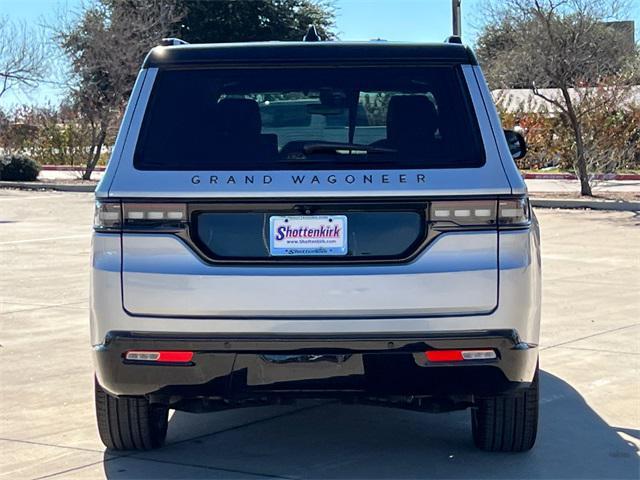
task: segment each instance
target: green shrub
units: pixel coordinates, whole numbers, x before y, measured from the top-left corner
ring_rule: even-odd
[[[1,159],[2,166],[0,169],[0,179],[8,181],[36,181],[40,171],[40,165],[36,162],[28,157],[17,155],[9,155]]]

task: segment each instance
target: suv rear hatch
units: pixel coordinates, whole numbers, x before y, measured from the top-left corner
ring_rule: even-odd
[[[479,95],[470,95],[472,85],[462,65],[424,62],[407,65],[300,66],[282,65],[257,71],[249,67],[166,68],[147,72],[118,168],[110,187],[110,197],[123,198],[123,307],[132,315],[243,318],[358,317],[422,316],[488,313],[496,307],[498,286],[497,222],[500,196],[511,194]],[[279,231],[297,238],[294,248],[276,242]],[[341,228],[339,238],[327,238],[330,221]],[[277,114],[270,115],[270,101],[277,105]]]
[[[328,203],[309,200],[306,204],[257,202],[251,203],[226,202],[206,203],[152,203],[126,202],[123,207],[123,304],[129,313],[142,315],[204,317],[358,317],[421,316],[488,313],[496,307],[498,283],[497,254],[497,212],[524,208],[515,200],[350,202]],[[272,218],[334,218],[341,215],[347,227],[346,253],[273,255],[269,238],[273,236]]]

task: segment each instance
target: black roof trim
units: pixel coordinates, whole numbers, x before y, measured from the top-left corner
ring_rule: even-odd
[[[198,44],[158,47],[151,50],[144,61],[143,68],[165,68],[185,66],[268,64],[292,64],[373,63],[429,62],[451,64],[466,64],[477,65],[476,57],[465,45],[446,43],[405,43],[383,42],[258,42],[254,43]]]

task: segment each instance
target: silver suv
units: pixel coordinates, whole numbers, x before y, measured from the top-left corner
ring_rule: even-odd
[[[150,51],[136,81],[106,173],[97,189],[92,258],[91,335],[96,371],[95,396],[100,437],[113,450],[160,447],[166,437],[169,409],[198,412],[280,403],[302,398],[329,398],[432,412],[470,409],[474,443],[490,451],[525,451],[535,443],[538,412],[538,345],[540,317],[539,230],[514,160],[527,150],[521,135],[502,131],[486,82],[471,50],[453,40],[440,44],[311,42],[159,46]]]

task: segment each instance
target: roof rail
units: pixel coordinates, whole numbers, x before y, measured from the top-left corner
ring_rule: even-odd
[[[456,35],[451,35],[453,36],[450,36],[445,39],[445,43],[456,44],[461,44],[463,43],[461,37]]]
[[[189,43],[181,39],[172,37],[170,38],[162,38],[160,42],[160,46],[168,46],[181,45],[185,45]]]

